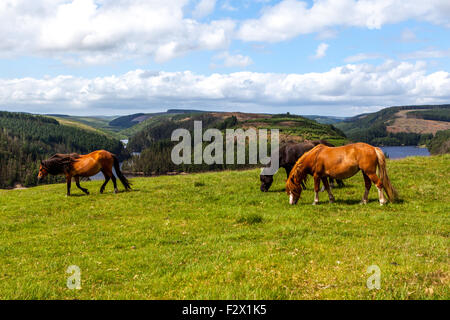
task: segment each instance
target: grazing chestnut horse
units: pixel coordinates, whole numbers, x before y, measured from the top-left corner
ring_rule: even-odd
[[[290,204],[296,204],[301,194],[302,189],[301,185],[307,178],[308,174],[314,176],[314,184],[315,198],[313,204],[318,204],[319,198],[320,181],[322,181],[328,193],[330,202],[334,202],[334,197],[328,183],[327,177],[337,179],[346,179],[351,177],[361,170],[365,181],[365,192],[362,201],[363,205],[367,203],[372,181],[378,189],[380,205],[384,205],[387,201],[384,196],[383,189],[385,190],[390,201],[393,202],[397,196],[397,192],[391,184],[387,174],[385,157],[381,149],[372,146],[365,143],[355,143],[339,147],[329,147],[321,144],[304,154],[296,163],[290,174],[286,184],[286,191],[289,196],[289,200]],[[379,177],[376,172],[377,166],[379,170]]]
[[[110,179],[113,181],[115,194],[118,192],[116,180],[112,170],[113,166],[118,177],[127,191],[131,189],[130,183],[120,170],[118,158],[113,154],[104,150],[98,150],[86,155],[80,155],[75,153],[69,154],[56,154],[47,160],[41,161],[38,177],[39,180],[43,179],[47,174],[58,175],[62,174],[65,175],[67,184],[67,196],[70,196],[71,181],[73,176],[75,180],[77,187],[85,193],[89,194],[88,190],[80,186],[80,177],[89,177],[94,175],[101,171],[105,177],[105,181],[100,189],[100,193],[103,193],[106,185]]]
[[[290,173],[296,162],[304,153],[310,150],[319,144],[323,144],[330,147],[334,147],[335,146],[325,140],[315,140],[311,141],[305,141],[301,143],[288,143],[280,147],[278,152],[279,162],[279,167],[285,169],[288,178]],[[265,174],[264,168],[261,172],[260,177],[261,184],[260,189],[263,192],[267,192],[272,184],[273,182],[273,175]],[[339,187],[345,186],[341,180],[337,180]],[[331,187],[334,187],[334,180],[330,178],[330,183]],[[306,191],[306,187],[303,183],[303,187]]]

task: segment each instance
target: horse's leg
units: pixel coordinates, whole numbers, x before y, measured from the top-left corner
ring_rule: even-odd
[[[111,174],[111,178],[114,185],[114,193],[118,193],[119,192],[117,186],[116,178],[112,172]]]
[[[74,179],[75,177],[76,186],[86,194],[89,195],[88,189],[81,187],[79,180],[79,176],[75,176]]]
[[[105,182],[102,185],[100,189],[100,193],[102,194],[103,193],[106,186],[110,179],[111,179],[109,175],[106,174],[104,170],[102,170],[102,172],[105,178]]]
[[[319,203],[319,199],[320,183],[320,177],[315,175],[314,176],[314,186],[315,196],[314,200],[313,205],[317,205]]]
[[[285,168],[287,176],[287,180],[289,177],[290,173],[292,170],[293,166],[287,165],[283,168]]]
[[[331,188],[335,188],[334,179],[330,177],[329,180],[329,184]]]
[[[368,200],[368,195],[371,188],[371,183],[372,185],[371,179],[363,172],[362,172],[365,184],[365,192],[362,199],[361,204],[367,204]]]
[[[326,177],[322,177],[322,181],[326,190],[327,190],[329,198],[330,203],[334,203],[335,201],[335,199],[331,191],[331,188],[328,182],[328,179]]]
[[[66,196],[70,196],[71,183],[72,177],[71,175],[66,175],[67,191],[67,192]]]
[[[373,172],[374,173],[370,173],[366,172],[367,175],[370,179],[376,186],[378,190],[379,198],[380,205],[383,205],[388,202],[387,201],[385,198],[383,190],[383,186],[381,181],[377,175]]]

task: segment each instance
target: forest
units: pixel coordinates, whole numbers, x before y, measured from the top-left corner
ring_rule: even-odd
[[[427,146],[428,149],[432,155],[450,153],[450,130],[444,130],[442,131],[438,131],[432,139],[428,141]]]
[[[116,154],[122,159],[126,158],[127,154],[119,140],[112,139],[103,134],[68,126],[61,125],[57,120],[47,117],[22,113],[0,112],[0,188],[12,187],[16,184],[21,184],[25,186],[33,186],[37,184],[37,176],[40,160],[47,158],[55,153],[69,153],[74,152],[84,154],[99,149],[105,149]],[[59,177],[49,177],[47,182],[60,181]]]

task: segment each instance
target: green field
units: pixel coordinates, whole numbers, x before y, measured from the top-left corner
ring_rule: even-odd
[[[65,198],[65,184],[47,185],[24,190],[0,191],[0,299],[299,299],[450,299],[449,247],[450,225],[449,205],[450,155],[425,158],[417,157],[388,161],[388,170],[392,182],[402,196],[400,202],[380,207],[375,188],[371,189],[368,206],[359,205],[364,189],[361,173],[346,181],[346,187],[333,190],[337,202],[329,205],[326,193],[321,193],[320,205],[312,207],[313,195],[310,182],[297,206],[288,206],[288,196],[283,192],[285,173],[280,171],[270,193],[259,192],[258,170],[217,172],[199,174],[133,179],[134,192],[113,194],[111,182],[105,194],[99,194],[100,181],[81,183],[92,192],[87,197],[73,185],[73,197]],[[66,270],[72,264],[81,268],[81,290],[69,290],[66,286],[67,277]],[[370,275],[366,271],[371,264],[381,268],[381,289],[367,290],[366,281]]]

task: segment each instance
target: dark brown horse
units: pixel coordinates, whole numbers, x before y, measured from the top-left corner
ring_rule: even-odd
[[[308,174],[314,176],[314,184],[315,198],[313,204],[318,204],[319,200],[318,194],[320,187],[320,182],[322,181],[328,193],[330,202],[334,202],[334,198],[328,183],[327,177],[338,179],[344,179],[349,178],[354,175],[360,170],[362,171],[365,183],[365,192],[361,203],[366,204],[368,200],[368,195],[372,182],[376,185],[378,189],[380,205],[384,205],[387,201],[384,196],[383,189],[385,190],[390,201],[394,201],[397,196],[397,193],[390,181],[387,174],[385,157],[382,150],[364,143],[355,143],[339,147],[328,147],[321,144],[304,154],[296,163],[286,183],[286,191],[289,196],[289,200],[290,204],[296,204],[301,194],[302,190],[301,183],[306,180]],[[375,173],[378,167],[379,176]]]
[[[88,190],[80,186],[80,177],[89,177],[94,175],[101,171],[105,177],[105,181],[100,189],[100,193],[103,193],[106,185],[110,179],[113,181],[115,194],[118,192],[116,180],[112,170],[114,168],[118,177],[127,191],[131,189],[131,185],[130,183],[120,170],[118,158],[113,154],[104,150],[98,150],[86,155],[80,155],[75,153],[69,154],[56,154],[47,160],[41,161],[38,177],[39,180],[43,179],[47,174],[58,175],[65,175],[67,184],[67,196],[70,196],[71,181],[73,177],[76,183],[77,187],[85,193],[89,194]]]
[[[278,157],[279,155],[279,167],[285,169],[288,178],[292,169],[299,158],[306,152],[310,150],[319,144],[323,144],[331,147],[335,146],[325,140],[314,140],[312,141],[307,141],[300,143],[289,143],[285,144],[279,148]],[[261,184],[260,189],[263,192],[267,192],[271,186],[273,182],[273,175],[263,174],[265,172],[261,172],[260,177]],[[337,180],[338,185],[341,187],[344,185],[342,180]],[[330,183],[333,188],[334,180],[330,179]],[[303,188],[306,189],[306,186],[302,183]]]

